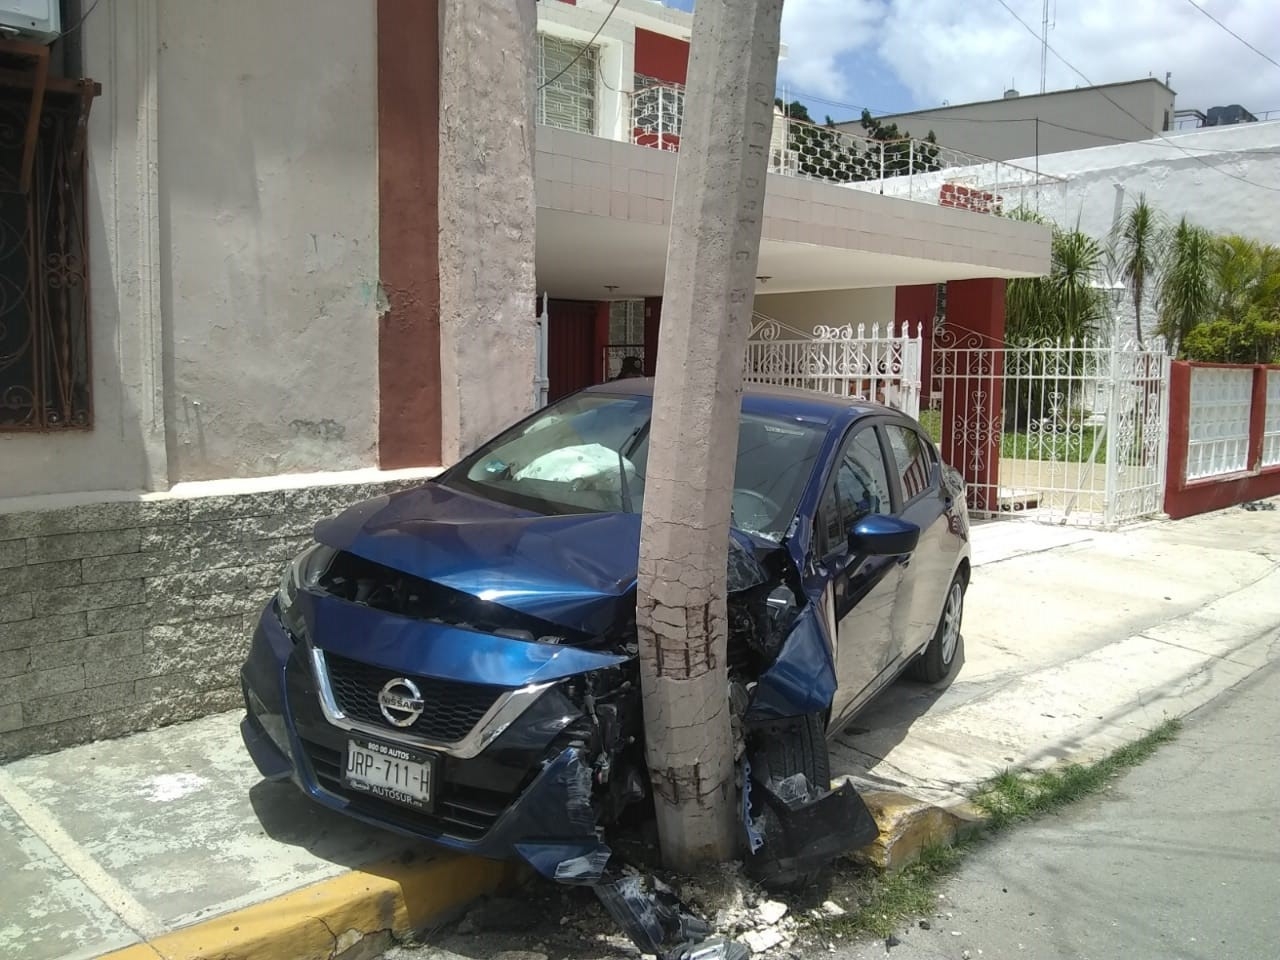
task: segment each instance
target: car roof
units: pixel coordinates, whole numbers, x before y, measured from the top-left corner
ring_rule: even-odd
[[[903,414],[899,410],[868,401],[779,386],[749,383],[744,385],[742,409],[749,413],[780,416],[799,416],[829,422],[839,417],[854,420],[866,415],[879,414]],[[639,396],[653,396],[654,378],[630,378],[611,381],[586,388],[587,393]]]

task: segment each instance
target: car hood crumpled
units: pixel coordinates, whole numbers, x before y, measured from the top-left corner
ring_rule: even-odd
[[[622,513],[559,515],[539,515],[430,482],[415,489],[366,501],[316,525],[315,538],[330,547],[348,551],[371,561],[579,632],[599,635],[618,619],[618,601],[635,590],[641,516]],[[767,575],[755,557],[753,540],[733,530],[729,554],[729,588],[732,593],[764,582]]]

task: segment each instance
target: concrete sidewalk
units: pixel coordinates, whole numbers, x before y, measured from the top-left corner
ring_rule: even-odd
[[[333,956],[372,934],[406,931],[503,882],[509,871],[480,860],[445,858],[307,803],[290,785],[261,783],[239,742],[238,712],[6,764],[0,775],[0,960],[93,957],[119,949],[122,957]],[[903,683],[890,690],[833,747],[833,772],[854,777],[863,789],[894,791],[946,807],[998,769],[1102,752],[1216,696],[1280,653],[1280,513],[1233,510],[1177,523],[1152,523],[1117,534],[1010,521],[974,525],[975,570],[965,618],[966,664],[945,690]]]

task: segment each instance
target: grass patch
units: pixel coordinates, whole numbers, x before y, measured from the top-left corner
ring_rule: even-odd
[[[942,414],[940,410],[932,409],[920,410],[918,421],[935,444],[940,444],[942,439]]]
[[[1003,432],[1001,438],[1001,457],[1014,459],[1065,462],[1091,462],[1101,464],[1106,462],[1106,447],[1103,428],[1091,425],[1080,425],[1061,432]]]
[[[971,800],[988,815],[987,835],[1056,810],[1105,788],[1118,774],[1150,757],[1159,747],[1175,738],[1181,727],[1181,720],[1173,718],[1100,760],[1090,764],[1072,764],[1057,770],[1032,773],[1004,772],[982,786]],[[950,845],[926,846],[918,860],[894,873],[862,873],[848,880],[847,900],[859,905],[844,915],[811,920],[814,932],[830,936],[889,936],[907,920],[929,916],[935,911],[938,882],[953,872],[979,838],[967,836]]]
[[[936,887],[939,881],[952,872],[975,841],[971,838],[964,838],[953,844],[928,846],[922,851],[918,860],[896,872],[865,874],[854,880],[848,894],[860,905],[844,915],[812,920],[813,927],[826,935],[841,937],[866,936],[887,937],[907,919],[931,915],[936,905]]]
[[[1181,727],[1181,721],[1173,717],[1136,741],[1120,748],[1103,759],[1089,765],[1071,764],[1059,769],[1033,773],[1004,772],[991,780],[974,795],[973,802],[989,816],[989,828],[998,830],[1015,823],[1051,812],[1101,790],[1120,772],[1136,765],[1151,756],[1159,746],[1174,739]]]

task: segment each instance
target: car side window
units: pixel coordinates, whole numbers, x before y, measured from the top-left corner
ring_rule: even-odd
[[[891,424],[885,428],[901,485],[904,502],[909,502],[928,489],[932,473],[932,460],[927,445],[912,428]]]
[[[890,513],[892,507],[889,492],[888,477],[874,427],[861,430],[847,441],[838,463],[835,474],[820,505],[818,523],[823,540],[823,552],[830,554],[846,542],[851,527],[865,516]]]

